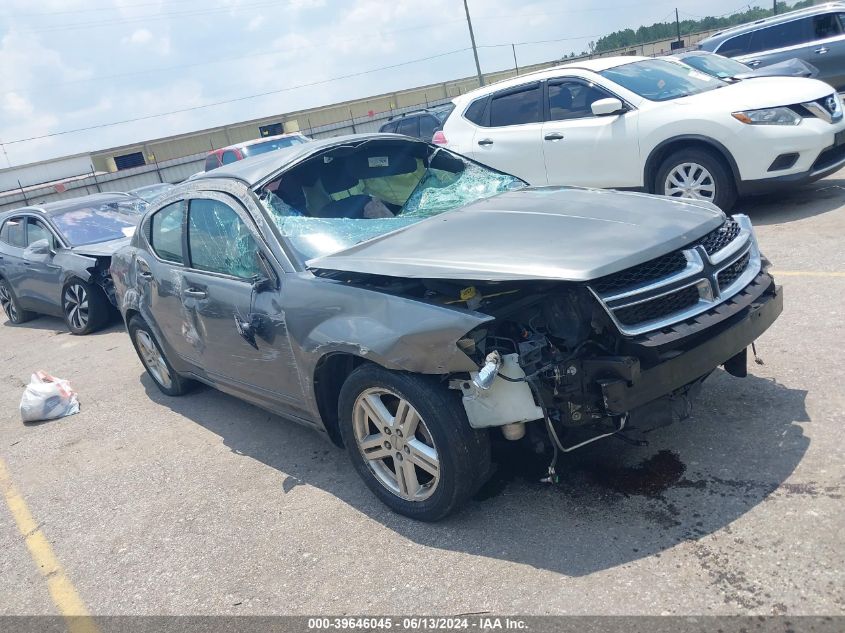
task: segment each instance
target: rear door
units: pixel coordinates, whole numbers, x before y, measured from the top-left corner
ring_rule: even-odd
[[[23,308],[28,308],[27,302],[20,297],[20,285],[25,276],[25,268],[23,264],[23,254],[26,244],[26,220],[24,216],[14,216],[5,220],[0,230],[0,271],[11,286],[14,293],[21,301]]]
[[[291,408],[301,405],[303,399],[295,362],[288,338],[283,312],[284,276],[274,269],[280,288],[256,293],[253,282],[262,273],[258,263],[259,252],[269,266],[272,260],[260,234],[245,208],[233,197],[220,193],[204,192],[189,201],[186,242],[187,266],[182,274],[181,300],[185,311],[196,328],[200,364],[205,373],[221,387],[234,393],[268,403],[286,402]]]
[[[818,78],[824,80],[838,90],[845,88],[845,20],[845,13],[839,12],[829,12],[813,17],[813,24],[814,40],[808,50],[804,59],[818,68],[820,72]]]
[[[751,38],[746,41],[747,53],[736,55],[736,58],[754,68],[765,66],[795,58],[811,61],[812,47],[815,37],[812,17],[805,17],[758,29],[748,34]],[[718,53],[722,54],[721,47]]]
[[[35,311],[51,314],[61,314],[62,269],[53,262],[55,251],[60,245],[57,238],[42,220],[28,215],[26,219],[26,248],[22,255],[22,262],[25,273],[19,285],[19,298],[25,297],[25,302],[33,307]],[[28,247],[41,240],[47,240],[53,253],[45,255],[34,255]]]
[[[565,77],[548,80],[546,92],[546,121],[542,128],[542,140],[548,183],[552,185],[570,185],[600,187],[635,187],[641,184],[642,175],[638,137],[638,111],[632,110],[619,114],[596,116],[591,111],[592,102],[614,96],[598,85],[576,77]]]
[[[481,125],[476,128],[469,156],[494,168],[517,176],[533,185],[543,185],[547,183],[542,141],[542,82],[533,82],[499,91],[492,95]]]

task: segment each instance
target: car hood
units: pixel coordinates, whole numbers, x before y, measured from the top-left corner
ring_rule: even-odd
[[[70,250],[75,254],[96,257],[110,256],[123,247],[130,243],[131,238],[127,237],[114,240],[92,244],[72,247]]]
[[[353,272],[410,278],[432,278],[497,281],[518,280],[551,280],[586,281],[619,271],[662,255],[686,245],[719,226],[725,215],[710,203],[678,200],[644,194],[564,187],[543,187],[507,192],[431,218],[327,256],[310,260],[307,264],[312,270]]]
[[[819,80],[799,77],[786,77],[782,76],[772,77],[755,76],[752,81],[742,81],[726,85],[720,88],[671,101],[678,106],[711,106],[720,110],[734,111],[781,106],[812,101],[829,95],[835,91],[831,86]]]

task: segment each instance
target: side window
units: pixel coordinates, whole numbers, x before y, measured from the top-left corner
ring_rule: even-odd
[[[490,106],[490,127],[500,127],[540,122],[540,97],[541,91],[539,82],[506,91],[493,96]]]
[[[219,166],[218,159],[217,155],[212,153],[207,156],[204,169],[206,171],[211,171]]]
[[[410,117],[405,117],[398,122],[397,133],[413,137],[418,137],[419,133],[419,117],[414,116]]]
[[[574,119],[594,116],[591,109],[592,103],[600,99],[607,98],[611,96],[600,88],[576,81],[551,81],[548,85],[549,120],[555,121],[560,120]]]
[[[230,164],[237,161],[239,159],[233,150],[228,150],[222,153],[222,164],[225,165]]]
[[[52,248],[56,247],[54,236],[46,227],[43,223],[36,219],[31,217],[27,219],[27,246],[31,245],[37,241],[46,239]]]
[[[824,39],[840,35],[842,31],[839,19],[842,14],[831,13],[813,16],[813,39]]]
[[[750,53],[765,51],[807,43],[813,39],[812,30],[812,18],[804,18],[775,25],[753,32],[749,49]]]
[[[750,52],[751,33],[746,33],[729,39],[722,43],[715,52],[726,57],[731,57],[743,55]]]
[[[203,199],[190,200],[188,227],[188,241],[191,266],[197,270],[226,274],[248,280],[260,273],[256,259],[258,247],[248,228],[233,209],[226,204],[215,200]]]
[[[7,220],[4,224],[0,233],[0,240],[15,247],[24,248],[26,244],[24,217],[15,217]]]
[[[469,105],[464,114],[465,118],[473,123],[480,126],[484,126],[484,119],[487,106],[489,100],[487,96],[474,101]]]
[[[419,138],[426,140],[430,140],[433,136],[436,130],[441,128],[441,123],[437,118],[431,115],[426,115],[419,118]]]
[[[150,240],[151,246],[156,255],[163,260],[183,264],[183,223],[185,204],[182,200],[165,207],[153,214],[150,220]]]
[[[384,133],[395,133],[396,131],[397,123],[395,122],[390,122],[382,126],[380,131]]]

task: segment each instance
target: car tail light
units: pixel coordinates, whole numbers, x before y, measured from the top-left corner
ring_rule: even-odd
[[[439,145],[444,145],[444,146],[448,144],[447,138],[442,130],[437,130],[434,134],[432,138],[432,143]]]

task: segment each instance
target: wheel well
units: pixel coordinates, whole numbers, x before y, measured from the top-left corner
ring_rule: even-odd
[[[130,309],[125,312],[124,319],[127,329],[130,322],[133,317],[140,314],[138,310]]]
[[[655,148],[645,164],[644,182],[646,190],[652,193],[656,191],[656,181],[657,173],[664,160],[674,152],[684,149],[698,149],[706,152],[726,165],[737,184],[739,180],[738,168],[728,150],[712,141],[698,138],[681,138],[669,141]]]
[[[322,357],[315,368],[314,379],[314,389],[320,416],[332,442],[339,446],[343,446],[339,428],[338,410],[338,402],[341,389],[346,379],[352,372],[356,368],[367,361],[357,356],[343,353],[335,353]]]

